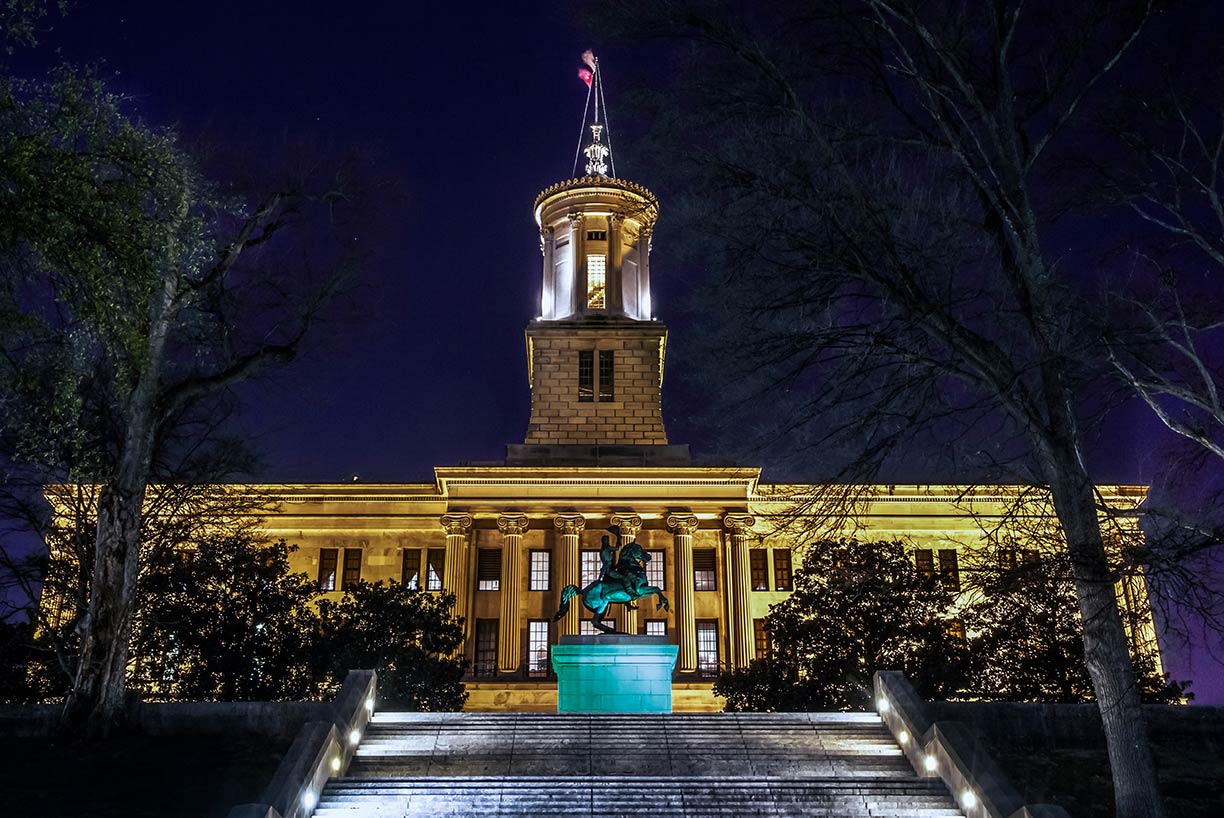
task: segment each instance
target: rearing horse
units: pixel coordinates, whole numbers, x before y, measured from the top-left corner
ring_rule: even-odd
[[[609,572],[606,578],[598,579],[580,591],[576,585],[567,585],[562,590],[560,606],[552,621],[558,621],[567,614],[571,600],[580,594],[584,606],[593,613],[591,623],[599,630],[605,633],[616,633],[616,628],[603,623],[603,617],[611,603],[620,603],[631,607],[635,600],[654,595],[658,596],[657,609],[670,611],[670,604],[660,588],[647,584],[645,565],[652,557],[635,542],[622,546],[615,572]]]

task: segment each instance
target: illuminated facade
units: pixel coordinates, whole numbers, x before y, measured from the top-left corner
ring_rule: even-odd
[[[758,469],[693,467],[687,446],[668,443],[660,407],[668,330],[651,313],[649,254],[658,203],[649,190],[597,174],[548,187],[535,201],[544,268],[540,314],[525,330],[532,413],[524,443],[510,445],[502,464],[436,468],[433,483],[265,486],[282,502],[268,523],[269,535],[298,544],[293,567],[318,579],[321,589],[336,594],[355,579],[397,581],[456,595],[456,613],[466,621],[465,653],[472,666],[469,709],[550,710],[556,706],[556,686],[550,675],[548,651],[560,635],[580,632],[580,605],[558,623],[551,622],[565,584],[584,585],[598,574],[600,538],[614,522],[652,554],[650,579],[672,600],[670,615],[643,602],[640,611],[614,607],[609,616],[623,632],[667,634],[679,647],[673,699],[677,710],[717,709],[710,682],[719,667],[743,667],[764,650],[762,623],[770,605],[787,597],[797,559],[785,534],[771,534],[780,511],[816,487],[764,485]],[[853,522],[858,537],[903,539],[912,545],[919,567],[955,578],[963,545],[982,541],[982,525],[1002,519],[1016,494],[1006,487],[882,486],[869,492]],[[1142,487],[1102,487],[1103,497],[1121,508],[1139,503]],[[1147,608],[1142,589],[1129,589],[1142,607]]]

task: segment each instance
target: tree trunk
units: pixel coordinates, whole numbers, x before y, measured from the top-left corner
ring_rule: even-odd
[[[134,486],[121,475],[120,480],[103,488],[99,500],[95,560],[88,611],[81,628],[81,645],[76,677],[65,707],[65,724],[68,729],[81,732],[87,737],[104,737],[124,722],[126,715],[126,671],[139,560],[141,513],[145,490],[144,482]]]
[[[126,721],[126,673],[140,559],[140,537],[144,501],[149,479],[158,421],[157,405],[164,352],[172,318],[176,279],[173,271],[166,271],[161,291],[150,306],[149,336],[146,363],[125,407],[126,426],[116,468],[99,495],[95,556],[88,613],[81,627],[81,644],[76,678],[64,708],[64,728],[91,738],[105,737]]]
[[[1165,812],[1142,710],[1139,686],[1130,656],[1129,644],[1118,606],[1114,582],[1103,543],[1092,484],[1069,445],[1048,462],[1053,503],[1063,529],[1072,564],[1082,620],[1085,661],[1098,703],[1111,766],[1117,818],[1164,818]]]

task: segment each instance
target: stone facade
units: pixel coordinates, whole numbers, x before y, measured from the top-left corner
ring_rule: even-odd
[[[554,445],[603,445],[608,444],[659,445],[668,443],[661,413],[661,387],[667,331],[659,321],[640,324],[627,322],[596,327],[584,322],[534,322],[527,332],[531,394],[531,415],[524,443]],[[579,392],[579,352],[593,353],[593,389],[588,399]],[[604,385],[599,369],[601,354],[612,356],[614,383]]]

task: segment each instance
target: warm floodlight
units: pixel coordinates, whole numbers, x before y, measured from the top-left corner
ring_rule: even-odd
[[[331,770],[334,772],[340,771],[341,761],[339,757],[334,757],[330,763]]]

